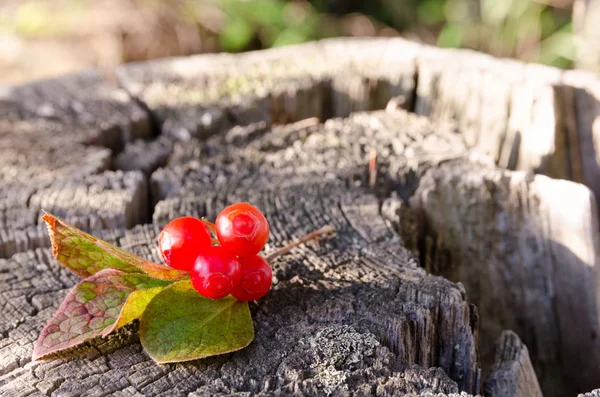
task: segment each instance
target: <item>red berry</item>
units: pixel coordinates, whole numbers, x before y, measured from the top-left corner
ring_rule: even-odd
[[[268,262],[263,258],[259,256],[254,256],[247,258],[241,259],[242,271],[241,282],[234,287],[231,293],[235,298],[241,301],[251,301],[259,299],[266,295],[270,289],[272,282],[272,271]]]
[[[187,271],[191,270],[198,255],[212,245],[211,237],[208,229],[201,220],[191,217],[181,217],[173,220],[166,225],[158,236],[159,249],[164,260],[167,265],[173,268]]]
[[[269,234],[269,227],[267,221],[262,213],[255,207],[247,203],[238,203],[225,208],[218,216],[216,220],[216,233],[221,246],[225,247],[238,256],[243,257],[248,257],[256,255],[264,246],[267,241]]]
[[[220,299],[230,294],[235,285],[239,284],[242,277],[240,261],[230,252],[226,248],[219,246],[212,246],[201,253],[197,258],[194,266],[191,271],[191,281],[195,289],[203,296],[213,299]]]

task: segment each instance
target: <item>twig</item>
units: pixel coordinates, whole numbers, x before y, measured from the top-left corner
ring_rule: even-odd
[[[269,262],[280,256],[285,254],[289,252],[294,248],[306,242],[319,237],[325,234],[332,233],[336,230],[331,226],[327,225],[296,240],[279,249],[265,258]]]
[[[370,150],[369,169],[369,185],[372,189],[375,185],[377,180],[377,155],[376,148],[375,150],[374,148]]]
[[[211,233],[216,236],[216,227],[214,223],[208,221],[203,218],[201,220],[208,228]]]
[[[307,118],[302,120],[296,121],[298,122],[293,123],[295,129],[301,129],[310,127],[319,124],[320,121],[318,117],[310,117],[312,118]]]

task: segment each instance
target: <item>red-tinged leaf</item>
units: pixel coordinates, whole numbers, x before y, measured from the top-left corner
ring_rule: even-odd
[[[126,273],[113,269],[104,269],[77,284],[69,293],[53,317],[42,331],[34,347],[32,360],[36,360],[53,353],[73,347],[93,338],[107,335],[116,328],[124,306],[131,293],[140,290],[162,288],[167,286],[172,282],[163,280],[158,280],[141,273]],[[130,305],[137,306],[134,301]],[[129,321],[133,318],[128,314]]]
[[[182,362],[232,352],[246,347],[254,339],[254,331],[251,316],[247,302],[241,302],[230,296],[217,300],[212,300],[199,295],[188,279],[174,283],[157,294],[147,306],[141,318],[140,337],[143,347],[153,360],[159,363]]]
[[[105,269],[115,269],[130,273],[145,273],[151,277],[163,280],[176,280],[184,278],[188,273],[165,266],[151,262],[109,244],[80,230],[60,219],[46,212],[42,218],[47,224],[52,244],[52,251],[54,256],[60,263],[79,276],[85,278]]]

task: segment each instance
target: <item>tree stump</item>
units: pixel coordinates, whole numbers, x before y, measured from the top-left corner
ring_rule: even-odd
[[[205,55],[126,65],[118,71],[120,88],[111,87],[89,72],[0,90],[0,258],[0,391],[3,396],[234,395],[523,396],[563,396],[588,391],[600,385],[597,294],[599,250],[597,208],[594,195],[600,188],[595,176],[599,168],[594,143],[600,83],[592,76],[495,59],[478,53],[429,48],[399,39],[334,40],[238,55]],[[336,228],[336,236],[300,246],[273,263],[275,285],[267,297],[251,305],[256,335],[250,346],[238,352],[182,364],[157,365],[140,349],[136,322],[108,338],[100,338],[50,360],[31,363],[32,343],[77,278],[53,260],[38,213],[45,208],[99,237],[159,263],[156,237],[162,226],[176,215],[214,217],[228,203],[247,200],[263,210],[272,227],[267,252],[328,223]]]
[[[489,377],[487,378],[484,387],[485,395],[513,395],[539,397],[543,396],[530,360],[527,348],[513,331],[504,331],[496,344],[496,358]]]

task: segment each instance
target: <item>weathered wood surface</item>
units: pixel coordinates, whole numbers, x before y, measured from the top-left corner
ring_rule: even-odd
[[[61,122],[62,127],[75,133],[71,138],[80,142],[108,147],[118,151],[125,143],[138,138],[147,138],[151,135],[148,116],[124,91],[110,86],[95,72],[89,71],[18,86],[5,86],[0,89],[0,117],[5,120],[15,121],[48,120]]]
[[[326,135],[317,133],[323,127],[297,125],[269,131],[262,129],[236,129],[206,142],[188,143],[177,148],[167,170],[175,169],[171,181],[180,185],[169,201],[158,204],[155,217],[185,213],[212,217],[229,202],[244,199],[257,204],[272,222],[270,249],[329,222],[338,230],[337,237],[299,250],[273,263],[277,282],[272,298],[255,308],[256,340],[252,347],[236,354],[179,366],[189,381],[183,382],[172,372],[156,367],[140,350],[135,335],[91,343],[92,357],[79,350],[63,360],[38,363],[28,363],[33,340],[74,279],[47,258],[47,251],[17,254],[2,264],[9,288],[2,306],[5,341],[2,390],[10,396],[39,391],[73,396],[85,390],[101,395],[128,388],[152,396],[166,391],[207,393],[267,390],[276,394],[296,393],[314,395],[347,389],[382,395],[405,393],[476,391],[480,382],[476,346],[476,318],[460,286],[426,274],[412,254],[401,246],[401,241],[388,224],[401,222],[393,212],[388,221],[379,214],[380,199],[347,187],[349,181],[366,173],[365,148],[345,144],[341,134],[364,135],[362,146],[370,139],[377,139],[380,150],[388,157],[392,145],[401,145],[414,151],[415,162],[405,161],[407,173],[410,166],[416,172],[443,159],[458,157],[465,151],[457,133],[437,133],[426,120],[401,113],[359,114],[351,120],[329,122]],[[139,227],[117,240],[123,247],[158,261],[155,244],[158,227]],[[238,167],[256,171],[243,174],[253,184],[249,190],[240,185],[240,175],[226,170],[234,158]],[[296,142],[315,146],[315,156],[297,155],[285,151]],[[413,364],[444,369],[420,375],[403,369]],[[77,368],[81,379],[56,378],[56,364],[63,375]],[[286,189],[272,189],[273,177],[283,180],[291,178]],[[138,371],[153,367],[159,372],[148,380]],[[45,306],[35,307],[37,291],[44,291]],[[183,165],[188,166],[186,179],[174,177]],[[261,173],[258,163],[267,161],[274,166]],[[14,267],[22,269],[15,281]],[[128,381],[114,382],[115,375]],[[317,177],[324,182],[311,184]],[[201,160],[203,167],[193,168]],[[107,355],[99,357],[98,349]],[[393,125],[403,126],[399,132]],[[48,282],[52,287],[38,285]],[[89,368],[89,374],[79,368]]]
[[[562,141],[566,143],[562,149],[558,151],[557,159],[566,158],[565,164],[571,164],[565,172],[556,174],[557,177],[573,180],[588,185],[596,197],[600,197],[600,168],[599,164],[600,150],[600,80],[596,74],[582,72],[570,71],[564,74],[563,79],[567,85],[554,88],[558,94],[556,104],[561,111]]]
[[[293,95],[288,107],[290,114],[319,102],[317,117],[336,114],[334,98],[353,92],[355,102],[375,104],[382,92],[374,88],[387,78],[376,66],[381,58],[407,82],[413,81],[413,92],[404,93],[396,102],[434,120],[455,122],[467,145],[490,155],[501,167],[532,171],[585,183],[596,193],[600,194],[596,130],[600,113],[600,84],[597,77],[578,72],[563,72],[553,68],[494,58],[469,51],[452,51],[420,46],[395,40],[328,41],[296,47],[308,54],[300,60],[289,55],[289,49],[246,54],[238,58],[223,55],[185,58],[124,67],[119,75],[122,85],[159,114],[166,133],[189,113],[190,101],[198,106],[223,108],[239,103],[255,112],[243,122],[277,122],[278,96],[269,96],[270,89],[305,77],[320,100],[307,100],[305,95]],[[471,170],[458,166],[438,172],[446,180],[447,191],[437,187],[434,180],[430,188],[442,197],[456,197],[444,204],[433,199],[428,215],[435,211],[434,234],[454,236],[450,244],[451,266],[434,269],[457,281],[463,281],[481,307],[485,357],[491,362],[493,342],[504,328],[516,329],[533,351],[533,359],[546,389],[561,393],[589,389],[598,381],[596,343],[597,325],[597,218],[590,192],[573,184],[572,191],[563,184],[536,177],[529,182],[524,174],[503,174],[493,170],[469,179]],[[168,166],[152,175],[153,202],[174,195],[192,195],[208,185],[228,189],[216,176],[208,175],[204,163],[191,161],[187,164]],[[227,168],[243,189],[253,185],[251,166],[261,169],[287,167],[299,173],[293,162],[305,155],[325,164],[315,153],[328,145],[313,139],[318,143],[289,148],[289,164],[263,162],[247,164],[231,156]],[[559,362],[577,359],[580,353],[594,362],[589,371],[578,371],[576,365],[562,367]],[[405,177],[392,174],[390,184],[405,198],[411,195]],[[204,137],[220,129],[203,129],[195,126],[177,137],[185,141],[201,130]],[[474,251],[488,267],[462,267],[456,264],[463,260],[471,262]],[[350,71],[341,84],[328,84],[337,71],[337,64]],[[470,214],[473,191],[479,191],[475,205],[481,207],[480,219]],[[581,335],[568,325],[580,318],[587,331]],[[555,197],[569,195],[578,205],[565,209],[565,204]],[[374,61],[354,54],[371,53],[375,49],[383,54]],[[371,142],[381,142],[381,136],[369,140],[381,159],[385,150]],[[294,183],[293,178],[276,178],[276,171],[271,182],[285,184]],[[500,199],[486,193],[488,186],[502,193]],[[332,74],[322,73],[322,64],[334,65]],[[268,68],[277,70],[276,79],[266,78]],[[224,86],[228,88],[212,96],[204,93]],[[497,259],[487,261],[490,249],[497,252]],[[342,84],[356,81],[363,82],[352,89]],[[306,71],[306,59],[318,66]],[[171,164],[178,164],[177,144]],[[189,152],[198,145],[181,143]],[[169,92],[187,92],[185,96],[170,96]],[[392,149],[395,155],[403,145],[397,145]],[[411,174],[413,186],[420,178]],[[520,238],[529,243],[510,243]],[[502,276],[508,266],[510,278]],[[497,214],[496,218],[489,221],[488,214]],[[360,154],[366,158],[366,148]]]
[[[408,196],[421,175],[429,168],[445,161],[467,158],[469,153],[459,134],[445,126],[434,126],[425,119],[406,112],[379,112],[373,113],[357,113],[346,119],[332,119],[321,125],[303,122],[269,130],[236,128],[207,140],[178,143],[167,166],[155,172],[151,180],[154,201],[174,197],[192,197],[212,189],[224,195],[231,191],[244,190],[269,186],[287,186],[301,184],[311,181],[340,179],[365,186],[369,184],[370,174],[369,164],[371,153],[376,153],[378,166],[376,184],[376,190],[383,195],[389,194],[393,189]],[[481,156],[482,164],[492,167],[492,162]]]
[[[242,125],[258,120],[279,123],[296,121],[312,117],[325,118],[346,116],[353,111],[383,109],[392,97],[402,97],[405,108],[413,106],[416,78],[415,58],[418,45],[404,41],[384,41],[347,42],[334,40],[272,50],[235,55],[224,54],[195,56],[147,63],[126,65],[118,70],[119,81],[126,90],[146,103],[163,125],[163,133],[180,139],[201,138],[235,125]]]
[[[161,225],[181,213],[202,214],[194,197],[208,190],[214,190],[225,196],[231,192],[273,184],[283,186],[303,183],[304,173],[336,171],[347,180],[367,183],[369,152],[374,149],[379,154],[380,168],[379,187],[382,193],[394,191],[411,199],[412,208],[423,210],[426,219],[423,238],[417,249],[421,251],[424,265],[430,270],[465,284],[481,315],[482,354],[490,364],[493,357],[493,343],[504,328],[515,328],[534,351],[534,361],[546,389],[562,393],[588,389],[599,379],[595,364],[583,371],[575,364],[583,358],[588,362],[598,362],[600,349],[595,349],[598,332],[596,300],[598,241],[594,197],[584,186],[519,172],[505,172],[495,169],[481,157],[477,165],[458,161],[465,158],[465,145],[452,132],[424,132],[430,123],[403,112],[371,114],[355,114],[346,121],[330,120],[323,127],[313,126],[298,130],[284,126],[225,152],[226,142],[241,136],[234,130],[203,142],[178,144],[169,165],[153,175],[153,185],[160,198],[183,197],[174,201],[180,209],[175,212],[169,200],[158,203],[154,213],[154,221]],[[568,197],[569,205],[564,205],[563,197]]]
[[[503,329],[514,329],[527,345],[546,396],[572,395],[600,384],[597,347],[597,217],[592,193],[578,184],[496,169],[493,163],[581,181],[595,190],[595,120],[600,111],[593,76],[499,60],[471,52],[438,50],[397,39],[379,40],[336,40],[241,55],[210,55],[129,65],[119,70],[120,83],[150,112],[149,116],[121,91],[109,88],[89,74],[1,91],[10,101],[0,101],[1,139],[23,155],[0,157],[0,254],[10,258],[0,261],[0,391],[7,395],[150,395],[289,394],[424,395],[465,391],[476,394],[482,382],[478,354],[491,365],[493,343]],[[303,246],[274,264],[276,281],[272,294],[253,308],[258,340],[241,352],[189,364],[155,366],[141,350],[133,326],[108,340],[98,340],[53,362],[29,363],[32,342],[75,279],[49,258],[44,232],[37,220],[40,208],[51,210],[136,253],[158,261],[155,239],[161,225],[179,214],[213,217],[225,204],[242,199],[251,201],[266,211],[273,231],[267,250],[324,224],[333,223],[339,230],[338,237]],[[38,129],[40,136],[55,136],[57,152],[39,158],[32,154],[41,145],[32,138]],[[351,114],[348,119],[321,120],[384,107],[393,98],[391,107],[419,112],[435,122],[401,111]],[[520,384],[520,371],[503,371],[505,384]],[[422,267],[462,283],[457,284],[426,274]],[[160,130],[160,137],[151,138],[150,118]],[[506,389],[495,389],[487,395],[502,396]],[[154,224],[123,230],[152,219]],[[569,196],[569,207],[558,197]],[[100,144],[115,150],[111,155]],[[286,126],[274,125],[303,120]]]
[[[468,143],[493,155],[500,167],[541,173],[556,178],[567,179],[586,184],[596,195],[600,195],[600,163],[598,134],[600,115],[600,79],[597,75],[573,71],[564,71],[540,65],[525,64],[511,60],[499,60],[487,55],[466,51],[444,51],[428,48],[420,53],[418,71],[418,82],[415,112],[440,120],[455,120]]]
[[[16,182],[0,182],[0,196],[9,198],[0,202],[0,257],[9,257],[15,253],[30,249],[49,245],[49,239],[40,219],[41,211],[45,210],[62,217],[77,226],[85,230],[99,230],[109,228],[130,228],[137,224],[145,222],[148,218],[148,206],[147,181],[141,172],[104,171],[104,172],[83,177],[60,179],[35,184]]]
[[[114,160],[114,164],[117,169],[128,171],[142,171],[145,175],[150,176],[153,171],[162,166],[164,166],[173,149],[173,142],[167,138],[160,137],[155,140],[148,141],[139,139],[126,145],[124,151],[118,154]]]
[[[600,13],[600,2],[596,0],[573,0],[573,30],[576,36],[579,45],[583,50],[577,52],[576,64],[578,68],[600,73],[600,28],[597,23]]]
[[[441,367],[464,389],[474,389],[477,377],[476,342],[471,325],[471,310],[460,288],[443,279],[427,275],[378,214],[378,201],[375,197],[336,186],[324,191],[319,187],[306,187],[275,192],[250,192],[241,198],[260,204],[272,221],[274,245],[320,226],[323,222],[332,223],[338,231],[337,237],[299,249],[273,263],[277,283],[269,298],[253,308],[257,339],[250,347],[237,353],[183,365],[156,366],[141,350],[134,333],[126,332],[107,340],[98,340],[62,359],[33,363],[29,362],[32,344],[43,324],[52,314],[60,298],[76,279],[50,259],[46,250],[19,254],[0,263],[6,291],[1,296],[3,334],[8,336],[3,345],[0,390],[5,395],[25,395],[31,392],[52,392],[58,395],[105,395],[119,391],[155,395],[166,392],[199,394],[267,391],[278,394],[322,395],[325,391],[360,390],[367,394],[396,395],[400,392],[458,392],[459,386],[443,375],[415,377],[415,382],[399,377],[410,363]],[[136,242],[133,251],[139,250],[139,238],[148,246],[153,246],[159,228],[137,228],[123,241]],[[227,202],[211,200],[215,211]]]
[[[547,395],[564,395],[563,386],[573,394],[578,390],[588,390],[597,384],[600,359],[598,312],[598,261],[599,253],[598,224],[594,195],[582,185],[519,172],[489,172],[473,171],[451,164],[426,174],[411,202],[413,208],[421,208],[435,245],[427,251],[433,272],[463,283],[471,299],[477,304],[481,318],[482,357],[490,356],[493,340],[504,329],[514,329],[529,348],[543,388]],[[592,364],[582,369],[581,361]]]
[[[0,257],[7,257],[27,249],[45,246],[49,243],[44,228],[38,224],[41,208],[54,212],[87,230],[95,230],[116,227],[130,227],[148,220],[147,181],[140,172],[113,172],[113,154],[133,139],[150,138],[152,134],[148,115],[122,90],[111,87],[95,73],[86,72],[20,86],[0,88]],[[145,170],[142,166],[125,168]]]
[[[578,397],[599,397],[600,395],[600,389],[596,389],[588,393],[583,394],[579,394]]]
[[[9,121],[5,119],[0,119],[0,178],[6,182],[24,182],[41,183],[60,178],[83,176],[109,170],[111,163],[111,152],[108,148],[85,145],[86,136],[78,136],[76,128],[51,120],[29,120]],[[90,135],[94,136],[98,134],[91,128]]]
[[[541,173],[586,184],[596,195],[600,194],[600,145],[597,141],[600,110],[600,79],[596,76],[507,60],[501,60],[472,51],[446,50],[419,45],[399,38],[380,39],[327,40],[298,46],[238,55],[206,55],[128,65],[119,69],[119,80],[125,89],[148,105],[163,124],[163,132],[184,141],[193,137],[203,137],[228,128],[233,124],[247,124],[249,119],[277,123],[293,121],[311,117],[325,118],[348,115],[352,111],[382,109],[389,99],[396,97],[400,106],[436,120],[455,121],[468,144],[492,155],[500,167]]]
[[[515,333],[511,331],[504,331],[496,343],[495,350],[495,360],[489,375],[486,380],[484,386],[484,395],[488,396],[505,397],[541,397],[543,396],[526,347]]]

